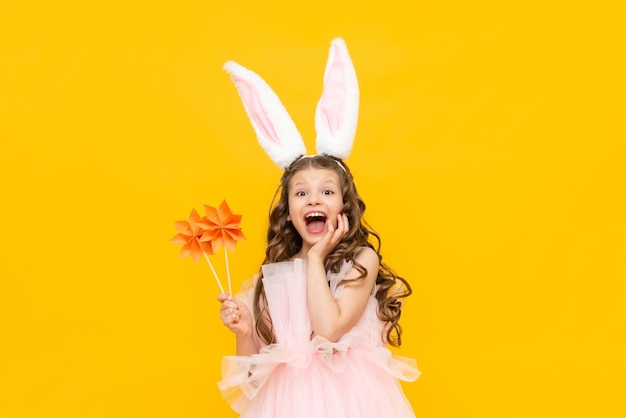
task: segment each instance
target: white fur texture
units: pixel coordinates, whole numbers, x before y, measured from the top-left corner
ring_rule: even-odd
[[[293,121],[278,97],[262,78],[252,71],[232,61],[224,63],[224,68],[230,75],[239,92],[245,108],[261,146],[273,162],[283,169],[287,167],[300,155],[306,155],[306,149],[301,136]]]
[[[324,89],[316,108],[315,123],[317,136],[316,141],[316,152],[334,156],[345,160],[351,153],[358,123],[359,105],[359,88],[355,70],[345,43],[341,38],[332,40],[324,76]]]
[[[332,40],[324,76],[324,85],[322,94],[317,104],[315,115],[316,139],[316,149],[319,154],[327,154],[343,160],[351,154],[358,121],[359,103],[359,88],[355,70],[344,42],[340,37]],[[276,94],[262,78],[252,71],[233,61],[229,61],[224,64],[224,68],[230,75],[237,88],[260,145],[275,164],[284,169],[300,156],[307,154],[302,138],[292,119]]]

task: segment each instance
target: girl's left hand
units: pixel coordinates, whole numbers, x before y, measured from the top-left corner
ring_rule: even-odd
[[[337,227],[335,228],[332,221],[328,221],[328,228],[321,240],[316,243],[309,249],[308,257],[317,257],[324,259],[335,247],[349,230],[349,223],[347,215],[342,213],[337,215]]]

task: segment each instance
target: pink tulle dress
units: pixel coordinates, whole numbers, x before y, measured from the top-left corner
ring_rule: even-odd
[[[393,355],[381,340],[384,325],[377,317],[377,301],[372,295],[362,316],[356,325],[338,341],[334,343],[318,336],[311,339],[312,329],[306,302],[306,260],[296,259],[292,261],[269,264],[262,267],[264,285],[277,343],[261,347],[260,353],[249,356],[227,356],[223,358],[222,379],[218,384],[223,396],[241,417],[250,418],[392,418],[415,417],[412,407],[403,392],[399,380],[414,381],[420,376],[414,359]],[[346,262],[339,273],[328,275],[331,290],[336,300],[342,297],[342,285],[338,284],[352,266]],[[253,285],[238,295],[251,308]]]

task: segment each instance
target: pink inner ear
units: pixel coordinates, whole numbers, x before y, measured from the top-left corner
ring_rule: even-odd
[[[246,108],[253,123],[258,130],[258,133],[266,139],[274,143],[278,144],[280,143],[273,125],[265,110],[261,100],[251,84],[244,80],[238,78],[234,81],[238,88]]]
[[[320,102],[320,113],[323,115],[327,122],[328,129],[332,136],[339,129],[344,116],[343,115],[346,104],[346,79],[342,70],[345,64],[340,53],[338,48],[334,47],[334,56],[331,66],[327,72],[323,93]]]

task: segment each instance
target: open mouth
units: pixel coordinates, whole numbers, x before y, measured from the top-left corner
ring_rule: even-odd
[[[307,231],[311,233],[318,233],[323,231],[325,227],[326,223],[326,215],[320,212],[313,212],[305,215],[305,222]]]

